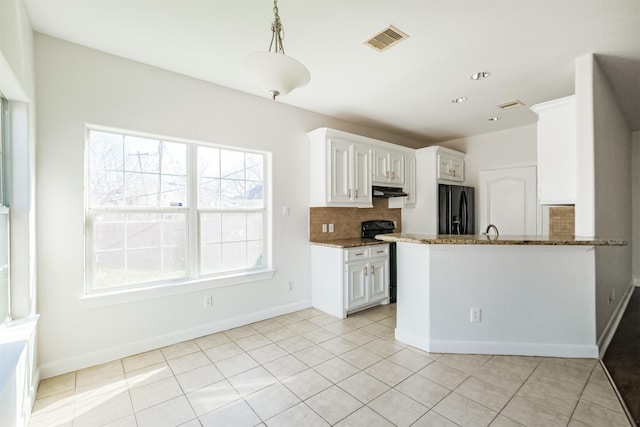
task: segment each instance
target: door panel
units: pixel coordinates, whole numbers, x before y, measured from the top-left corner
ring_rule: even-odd
[[[379,183],[383,184],[388,182],[389,178],[389,164],[388,153],[384,151],[377,149],[373,149],[373,181]]]
[[[373,258],[370,262],[369,267],[369,274],[370,292],[369,301],[372,302],[387,298],[389,295],[389,270],[390,266],[388,257],[386,258],[377,260]]]
[[[484,231],[488,224],[495,224],[501,235],[536,235],[537,200],[536,179],[536,166],[531,166],[490,170],[483,170],[479,172],[479,221],[480,231]]]
[[[347,309],[354,308],[367,303],[367,279],[365,271],[367,267],[367,263],[349,263],[346,270],[347,278],[347,293],[346,297],[347,305]]]
[[[353,150],[354,166],[353,201],[367,204],[371,204],[370,160],[369,162],[370,152],[367,147],[354,144],[352,150]]]
[[[330,188],[331,193],[329,198],[331,202],[350,202],[349,191],[350,180],[349,151],[350,144],[346,142],[337,140],[333,140],[330,142],[330,146],[331,166],[332,164]]]

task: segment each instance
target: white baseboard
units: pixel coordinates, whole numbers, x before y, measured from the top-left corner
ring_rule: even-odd
[[[311,300],[303,300],[294,303],[280,306],[227,319],[220,320],[185,330],[178,331],[119,346],[107,348],[94,352],[82,354],[67,358],[46,363],[39,366],[40,376],[44,379],[122,358],[211,334],[293,312],[311,307]]]
[[[597,344],[599,351],[599,359],[603,358],[616,331],[628,304],[635,287],[640,286],[640,281],[634,280],[629,285],[623,296],[620,300],[618,305],[614,311],[598,340]]]
[[[564,344],[546,343],[517,342],[461,341],[432,340],[395,328],[395,335],[396,340],[428,352],[439,353],[478,354],[533,356],[574,358],[598,358],[598,348],[594,345]]]
[[[395,339],[401,342],[412,346],[425,351],[429,352],[431,351],[429,347],[430,342],[427,338],[396,328],[395,331]]]
[[[594,345],[566,344],[527,342],[484,342],[462,341],[445,341],[435,340],[430,343],[431,352],[440,353],[485,354],[504,355],[531,356],[573,358],[592,358],[594,359],[598,357],[598,348]]]

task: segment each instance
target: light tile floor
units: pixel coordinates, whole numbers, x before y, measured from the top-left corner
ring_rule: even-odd
[[[270,426],[492,426],[496,427],[535,426],[605,427],[630,425],[604,371],[597,360],[427,353],[394,340],[395,305],[376,307],[341,320],[314,309],[308,309],[41,381],[31,419],[30,427],[99,426]]]

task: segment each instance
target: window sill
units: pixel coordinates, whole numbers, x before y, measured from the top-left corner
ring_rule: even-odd
[[[4,393],[4,388],[8,381],[13,375],[17,368],[22,354],[27,347],[30,341],[34,335],[39,315],[35,315],[28,318],[9,321],[0,328],[0,394]]]
[[[236,274],[227,276],[183,281],[179,283],[159,285],[151,287],[122,290],[114,292],[96,293],[83,296],[80,300],[82,307],[86,309],[91,309],[117,305],[128,303],[189,293],[202,291],[224,287],[233,286],[270,279],[274,277],[276,270],[268,269],[255,272]]]

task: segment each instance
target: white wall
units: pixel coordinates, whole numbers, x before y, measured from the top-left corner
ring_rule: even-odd
[[[577,160],[576,168],[578,188],[576,193],[575,212],[575,235],[595,237],[595,186],[594,111],[593,55],[584,55],[575,60],[575,86],[576,120]]]
[[[38,207],[38,264],[41,323],[39,338],[41,368],[43,378],[279,314],[310,306],[310,270],[308,236],[309,168],[307,132],[318,127],[326,126],[396,143],[417,143],[288,106],[268,99],[245,94],[41,35],[36,35],[38,109]],[[273,261],[277,272],[272,280],[92,309],[84,308],[80,301],[83,291],[84,224],[83,217],[84,127],[88,123],[199,141],[205,141],[271,151],[273,155]],[[204,295],[213,295],[213,309],[203,308]],[[290,206],[290,216],[281,216],[282,206]],[[294,291],[288,291],[287,281],[294,281]]]
[[[607,77],[595,60],[593,65],[594,89],[595,195],[595,234],[604,238],[619,239],[632,243],[631,134]],[[596,248],[596,296],[597,304],[596,316],[598,337],[604,331],[620,300],[632,281],[631,245],[623,247],[612,248],[602,247]],[[609,305],[608,297],[616,297]]]
[[[576,60],[576,99],[578,158],[578,191],[576,205],[576,235],[594,235],[600,238],[632,241],[632,164],[631,133],[624,119],[608,80],[593,55],[586,55]],[[620,300],[632,282],[632,249],[630,245],[623,247],[596,247],[596,334],[601,343],[609,332],[610,322],[620,304]]]

